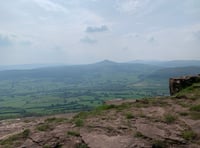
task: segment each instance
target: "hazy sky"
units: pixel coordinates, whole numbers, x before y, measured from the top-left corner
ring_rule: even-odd
[[[64,63],[68,64],[89,63],[107,59],[124,62],[138,59],[153,60],[192,59],[200,59],[200,0],[0,0],[0,65],[9,64],[51,63]]]

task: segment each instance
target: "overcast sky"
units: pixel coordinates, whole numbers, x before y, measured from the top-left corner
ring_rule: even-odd
[[[71,64],[90,63],[107,59],[120,62],[130,61],[138,59],[147,60],[164,60],[187,59],[200,59],[200,0],[0,0],[0,65],[15,64],[48,63],[60,63]]]

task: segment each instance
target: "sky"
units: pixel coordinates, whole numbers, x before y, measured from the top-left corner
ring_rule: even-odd
[[[0,65],[35,64],[55,63],[74,64],[82,64],[91,63],[107,59],[114,61],[123,62],[138,60],[200,60],[200,0],[0,0]]]

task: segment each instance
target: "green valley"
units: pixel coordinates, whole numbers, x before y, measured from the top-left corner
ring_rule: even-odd
[[[106,100],[118,98],[124,99],[143,98],[154,96],[165,96],[169,95],[168,88],[168,78],[173,76],[173,77],[181,75],[196,74],[200,73],[200,67],[196,66],[176,68],[169,68],[138,63],[117,63],[109,61],[103,61],[98,63],[86,65],[61,66],[24,70],[9,70],[0,72],[0,119],[20,117],[31,116],[37,116],[62,113],[75,112],[79,111],[90,110],[102,104]]]

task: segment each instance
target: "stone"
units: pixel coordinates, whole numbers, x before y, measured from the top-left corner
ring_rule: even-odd
[[[200,74],[196,76],[185,76],[177,78],[171,78],[169,79],[169,83],[170,95],[173,95],[177,93],[183,89],[192,85],[192,84],[200,82]]]

